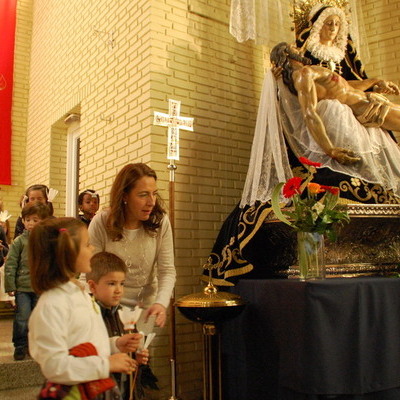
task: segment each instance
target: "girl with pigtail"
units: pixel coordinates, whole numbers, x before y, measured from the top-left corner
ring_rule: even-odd
[[[136,351],[140,340],[135,334],[109,339],[99,308],[75,277],[81,273],[91,272],[90,261],[92,254],[92,247],[89,243],[87,228],[84,223],[74,218],[54,218],[42,222],[35,226],[29,238],[29,258],[32,286],[36,293],[40,295],[37,305],[31,315],[29,322],[29,348],[31,356],[39,363],[43,374],[47,380],[40,392],[39,399],[54,398],[52,393],[57,392],[64,399],[119,399],[119,393],[114,381],[109,378],[111,372],[132,373],[136,367],[136,362],[125,353]]]

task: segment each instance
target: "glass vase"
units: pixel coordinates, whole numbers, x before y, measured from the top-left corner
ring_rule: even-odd
[[[297,232],[298,248],[298,263],[300,276],[300,280],[325,279],[324,247],[324,236],[318,233],[312,232]]]

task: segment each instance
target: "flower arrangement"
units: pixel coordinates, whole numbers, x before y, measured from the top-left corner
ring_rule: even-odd
[[[322,164],[311,161],[304,157],[300,157],[299,160],[307,169],[307,176],[304,180],[299,177],[290,178],[286,183],[279,183],[275,188],[273,192],[271,201],[273,210],[277,218],[299,232],[313,232],[328,236],[328,240],[335,241],[337,236],[336,227],[350,220],[346,209],[337,204],[339,196],[339,188],[330,186],[321,185],[312,181],[313,177],[316,172],[316,167],[320,167]],[[281,190],[284,197],[292,201],[292,207],[282,210],[279,204]]]

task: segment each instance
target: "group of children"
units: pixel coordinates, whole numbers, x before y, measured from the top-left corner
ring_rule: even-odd
[[[45,196],[43,201],[37,196],[32,200],[27,192],[28,202],[22,209],[21,220],[25,229],[12,243],[5,262],[5,291],[16,299],[16,310],[13,328],[14,360],[23,360],[28,353],[38,362],[47,381],[40,393],[39,399],[54,398],[54,391],[63,399],[133,399],[128,376],[137,369],[145,369],[148,361],[148,351],[138,349],[142,336],[138,333],[125,333],[118,311],[126,273],[126,265],[118,256],[103,251],[92,257],[93,248],[89,243],[87,227],[99,207],[99,195],[91,190],[87,190],[79,195],[78,204],[82,215],[78,218],[54,218]],[[80,273],[85,273],[91,296],[77,279]],[[112,373],[115,380],[109,378]]]

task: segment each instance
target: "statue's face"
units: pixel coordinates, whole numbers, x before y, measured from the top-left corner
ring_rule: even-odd
[[[330,45],[331,43],[336,37],[339,31],[341,23],[340,20],[339,16],[335,15],[328,16],[325,20],[320,32],[320,41],[322,44],[326,44]]]

